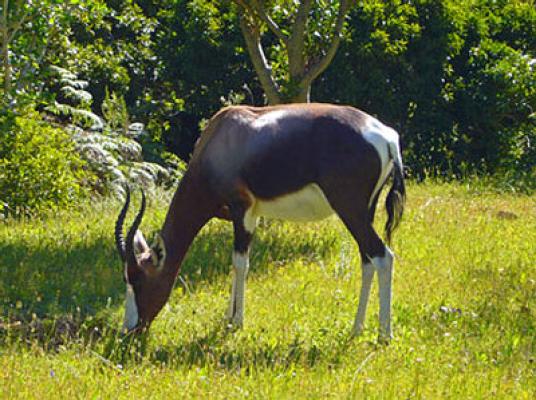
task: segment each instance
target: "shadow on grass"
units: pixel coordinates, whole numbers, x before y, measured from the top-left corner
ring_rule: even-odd
[[[327,364],[331,369],[344,362],[344,358],[355,344],[363,345],[369,352],[377,350],[379,345],[373,342],[358,340],[342,334],[329,338],[329,342],[324,343],[317,337],[304,338],[297,336],[280,340],[261,340],[254,331],[247,336],[239,335],[222,324],[216,323],[209,327],[206,333],[197,335],[182,343],[162,346],[149,346],[150,332],[132,336],[124,335],[118,330],[110,327],[101,321],[95,320],[78,325],[72,320],[60,319],[44,325],[38,320],[24,326],[19,330],[11,329],[8,335],[8,342],[24,346],[38,346],[46,352],[54,353],[62,348],[76,344],[82,347],[85,354],[90,354],[107,366],[116,369],[123,369],[144,363],[160,366],[189,368],[210,366],[214,368],[231,371],[252,371],[260,368],[284,370],[291,369],[298,365],[312,368],[320,364]],[[0,330],[0,341],[5,339]]]
[[[121,303],[124,293],[121,266],[111,237],[100,237],[88,243],[78,243],[74,245],[27,245],[22,241],[16,244],[0,244],[0,339],[17,338],[25,342],[31,341],[41,343],[44,349],[53,348],[72,340],[84,340],[98,341],[107,337],[111,329],[99,312],[107,308],[111,308]],[[264,273],[271,260],[287,261],[299,258],[322,258],[334,250],[337,239],[336,235],[327,240],[318,241],[319,231],[312,235],[290,235],[276,224],[273,229],[267,226],[256,236],[252,252],[252,273]],[[211,225],[197,237],[181,269],[181,276],[193,290],[200,281],[211,281],[219,276],[228,274],[230,269],[232,242],[232,230],[221,222]],[[192,344],[191,348],[178,351],[195,355],[194,347],[199,344]],[[117,338],[119,333],[113,332],[112,337]],[[309,357],[314,358],[314,349]]]
[[[47,315],[76,314],[86,315],[91,314],[117,300],[124,290],[124,285],[121,279],[121,268],[110,243],[104,238],[100,238],[90,244],[77,244],[73,247],[67,248],[63,247],[51,248],[47,246],[35,248],[27,246],[23,243],[15,245],[0,245],[0,273],[2,277],[0,284],[0,307],[2,307],[2,315],[18,316],[24,319],[34,314],[40,317]]]
[[[248,338],[232,338],[234,332],[223,327],[215,326],[206,334],[196,337],[185,343],[158,347],[147,357],[152,363],[157,364],[171,365],[178,364],[189,367],[211,365],[217,368],[229,370],[268,368],[288,369],[298,364],[313,367],[319,363],[326,363],[332,366],[338,366],[354,341],[350,336],[338,341],[327,344],[317,343],[311,338],[301,338],[297,336],[286,341],[275,341],[255,340],[254,333]],[[226,343],[229,339],[237,342],[230,345]]]
[[[270,369],[275,368],[285,370],[300,365],[311,367],[321,363],[334,367],[342,363],[351,347],[359,343],[372,350],[376,350],[379,344],[366,341],[361,341],[343,333],[338,333],[327,342],[323,342],[319,337],[310,337],[304,338],[297,336],[289,338],[265,340],[261,338],[262,334],[252,332],[246,335],[238,333],[218,321],[214,321],[204,334],[196,335],[185,342],[148,348],[148,334],[132,337],[109,337],[105,339],[105,345],[101,347],[101,356],[106,362],[127,367],[143,361],[155,365],[172,367],[177,366],[190,368],[210,366],[219,369],[238,371],[243,369],[247,371],[262,368]]]

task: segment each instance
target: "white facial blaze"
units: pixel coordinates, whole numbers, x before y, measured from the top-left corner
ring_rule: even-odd
[[[126,302],[124,320],[123,326],[123,330],[130,330],[136,327],[138,323],[138,312],[135,297],[134,291],[132,285],[127,283],[126,296]]]

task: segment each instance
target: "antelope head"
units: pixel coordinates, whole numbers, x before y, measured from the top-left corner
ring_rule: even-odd
[[[124,266],[124,280],[126,284],[126,304],[123,327],[126,332],[140,331],[149,326],[169,297],[173,284],[173,279],[164,279],[164,263],[166,255],[166,250],[163,238],[158,233],[153,245],[149,246],[139,228],[145,211],[146,201],[144,192],[141,190],[142,197],[140,210],[128,232],[125,241],[123,234],[123,226],[130,202],[130,191],[127,186],[125,203],[119,214],[115,228],[115,238],[118,251]]]

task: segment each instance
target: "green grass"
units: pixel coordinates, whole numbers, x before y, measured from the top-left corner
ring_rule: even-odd
[[[476,192],[461,185],[430,184],[409,186],[407,213],[392,245],[397,255],[394,288],[393,320],[395,339],[389,346],[377,345],[377,287],[373,293],[364,336],[351,340],[349,335],[357,305],[360,277],[359,256],[354,243],[337,218],[310,224],[261,222],[254,244],[246,298],[245,328],[237,332],[226,331],[223,318],[230,291],[231,228],[225,222],[210,222],[197,239],[182,270],[183,284],[177,284],[170,301],[153,325],[149,335],[134,343],[118,335],[123,305],[124,287],[112,237],[117,203],[106,201],[83,205],[79,210],[52,215],[42,221],[6,222],[0,228],[0,398],[247,398],[474,398],[534,399],[536,386],[536,197]],[[163,220],[170,195],[161,195],[152,199],[143,228],[150,238]],[[380,209],[378,224],[383,224],[385,212]]]

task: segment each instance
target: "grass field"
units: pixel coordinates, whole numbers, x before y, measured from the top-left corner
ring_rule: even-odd
[[[409,186],[407,213],[392,245],[397,255],[394,288],[393,322],[395,339],[389,346],[377,345],[377,286],[373,290],[365,334],[354,340],[349,335],[357,305],[360,278],[359,257],[355,244],[336,217],[312,225],[262,221],[254,242],[247,291],[245,328],[237,332],[227,331],[222,319],[230,291],[231,226],[218,220],[210,223],[196,240],[183,267],[181,281],[147,337],[133,343],[118,334],[123,308],[124,286],[113,240],[113,224],[119,204],[108,201],[84,204],[79,210],[59,213],[43,220],[0,223],[0,398],[225,398],[366,398],[497,398],[532,399],[536,394],[536,196],[483,193],[461,185],[431,184]],[[163,220],[170,195],[153,196],[143,228],[150,238]],[[383,224],[385,211],[380,208],[378,224]]]

